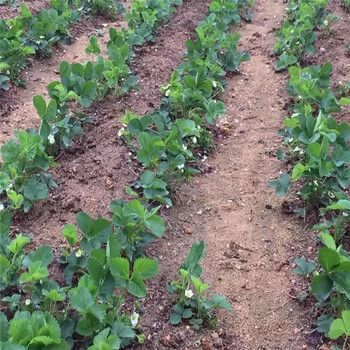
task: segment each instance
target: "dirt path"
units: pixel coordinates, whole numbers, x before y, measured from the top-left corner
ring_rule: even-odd
[[[58,69],[61,61],[84,63],[92,58],[84,52],[89,41],[90,35],[96,35],[96,30],[100,29],[104,31],[104,35],[99,40],[102,52],[106,49],[106,45],[109,40],[109,28],[112,27],[119,29],[127,24],[123,17],[119,16],[119,19],[111,22],[104,18],[100,17],[80,23],[74,26],[71,31],[76,41],[70,45],[60,45],[54,49],[53,56],[47,59],[43,58],[33,58],[30,65],[21,74],[27,85],[26,89],[13,87],[11,88],[10,93],[0,110],[0,146],[13,137],[13,130],[24,129],[39,125],[39,118],[32,102],[33,96],[40,94],[49,97],[46,88],[49,83],[55,80],[59,80]],[[123,6],[129,6],[130,1]],[[6,110],[10,110],[9,114]]]
[[[235,30],[243,35],[241,49],[248,50],[252,58],[251,62],[242,64],[241,74],[232,77],[223,98],[228,108],[226,115],[221,121],[222,125],[231,129],[230,135],[221,141],[214,156],[208,158],[207,165],[210,172],[195,179],[194,182],[179,189],[177,206],[167,214],[167,237],[151,247],[150,253],[160,260],[161,274],[152,284],[151,295],[146,301],[143,324],[152,336],[146,349],[196,349],[194,341],[201,338],[202,349],[218,348],[232,350],[300,350],[309,337],[306,333],[311,323],[307,316],[308,310],[301,307],[290,295],[295,295],[293,284],[297,284],[292,271],[292,253],[297,243],[305,234],[299,227],[295,217],[286,217],[281,211],[281,203],[267,187],[267,183],[279,173],[281,165],[272,153],[279,145],[280,140],[276,134],[282,123],[282,118],[286,112],[282,109],[287,97],[285,89],[285,74],[275,74],[269,53],[275,39],[273,29],[278,28],[283,16],[284,5],[282,1],[268,0],[257,0],[254,9],[254,19],[252,24],[246,24]],[[169,295],[163,285],[177,277],[177,270],[186,256],[192,243],[200,239],[205,239],[207,250],[203,264],[205,281],[211,285],[211,291],[227,295],[235,311],[219,313],[219,328],[213,332],[201,334],[185,327],[172,328],[167,325],[170,312]]]

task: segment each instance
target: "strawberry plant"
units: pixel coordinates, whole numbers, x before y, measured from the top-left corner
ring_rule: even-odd
[[[34,349],[39,348],[45,350],[56,348],[59,349],[69,349],[68,345],[62,337],[62,330],[56,319],[48,312],[45,313],[38,311],[32,313],[25,311],[24,312],[16,313],[14,318],[8,321],[4,313],[0,313],[1,340],[0,343],[4,349]]]
[[[118,2],[114,0],[82,0],[82,4],[85,13],[93,15],[105,15],[112,19],[115,19],[117,10],[121,13],[125,13],[125,10],[121,3]]]
[[[9,231],[11,223],[11,215],[8,210],[4,210],[0,215],[0,264],[1,268],[0,275],[0,290],[4,290],[10,286],[14,286],[18,284],[18,272],[22,266],[22,262],[24,258],[25,254],[23,247],[28,244],[29,244],[30,240],[29,238],[21,235],[18,235],[15,239],[11,240],[9,235]]]
[[[199,263],[203,258],[205,250],[205,246],[204,241],[194,243],[189,253],[188,257],[181,267],[179,273],[181,276],[181,283],[173,280],[167,287],[169,292],[175,295],[174,299],[176,303],[173,308],[173,311],[170,317],[170,323],[176,325],[180,323],[182,319],[186,320],[189,324],[193,325],[194,329],[199,330],[201,326],[207,322],[211,325],[216,325],[216,320],[212,313],[217,308],[230,310],[232,309],[231,305],[224,296],[217,294],[213,294],[211,299],[209,299],[204,296],[205,292],[210,286],[202,282],[200,278],[202,273],[202,269]]]
[[[282,27],[277,34],[278,40],[274,47],[273,54],[278,55],[278,60],[275,66],[277,72],[295,64],[302,59],[304,54],[313,55],[315,51],[314,45],[313,45],[317,37],[314,31],[315,28],[320,25],[325,25],[326,14],[325,9],[329,0],[324,0],[320,1],[316,0],[304,0],[300,1],[290,1],[285,10],[287,15],[287,19]]]
[[[50,279],[48,267],[53,262],[53,253],[51,247],[43,246],[25,256],[23,246],[29,243],[29,238],[19,235],[11,242],[8,235],[11,222],[10,213],[6,210],[0,215],[1,242],[0,248],[1,270],[1,287],[6,292],[9,285],[20,286],[19,291],[25,293],[27,300],[23,301],[15,295],[2,298],[13,311],[17,309],[22,310],[12,315],[9,323],[1,313],[0,318],[2,333],[1,346],[22,345],[30,349],[36,344],[42,343],[46,346],[63,344],[65,350],[72,347],[74,342],[78,342],[83,348],[115,343],[114,350],[128,345],[136,338],[142,341],[143,335],[139,333],[137,325],[139,315],[135,312],[130,316],[120,311],[128,293],[138,298],[144,298],[147,294],[145,281],[157,274],[159,264],[154,260],[139,257],[132,263],[126,258],[118,232],[112,232],[112,224],[103,218],[93,220],[85,213],[78,213],[77,223],[84,236],[79,240],[75,226],[67,225],[63,232],[70,246],[71,254],[65,249],[63,259],[68,258],[70,272],[64,274],[68,276],[73,287],[60,287],[56,281]],[[14,324],[21,324],[25,327],[33,326],[32,316],[36,320],[43,316],[55,325],[56,333],[45,326],[45,331],[41,331],[38,324],[33,332],[28,328],[28,337],[24,338],[16,336],[12,329]],[[158,234],[161,219],[154,214],[144,211],[145,224]],[[86,262],[76,269],[77,264],[73,267],[69,258],[73,255],[78,258],[83,255]],[[24,316],[29,320],[28,326],[24,326],[25,322],[20,320]],[[131,211],[130,216],[138,216]],[[141,216],[140,208],[136,209]],[[44,339],[46,333],[48,338]]]
[[[350,102],[347,98],[343,98],[338,101],[330,90],[330,81],[329,76],[333,68],[331,64],[327,63],[320,67],[309,67],[302,69],[295,67],[290,68],[291,77],[287,85],[290,93],[297,96],[293,115],[284,121],[285,130],[279,133],[284,136],[284,142],[287,146],[290,154],[298,160],[292,171],[292,181],[296,181],[302,178],[306,180],[299,194],[303,200],[307,201],[311,206],[320,205],[326,206],[330,204],[337,193],[343,191],[349,186],[350,174],[348,167],[348,137],[349,125],[345,123],[339,123],[327,114],[341,111],[341,106]],[[286,183],[285,190],[280,193],[284,195],[290,183]],[[317,117],[313,115],[317,112]],[[271,186],[275,186],[274,181]]]
[[[329,331],[329,337],[332,339],[337,339],[343,336],[344,338],[344,342],[343,349],[345,349],[348,344],[348,340],[350,336],[350,310],[346,310],[342,312],[341,317],[334,320],[331,324]]]
[[[320,232],[320,239],[324,245],[318,251],[318,263],[310,262],[303,258],[294,260],[297,266],[295,272],[311,280],[309,295],[313,295],[317,302],[316,306],[323,311],[317,322],[317,331],[332,339],[344,338],[343,350],[348,344],[347,311],[350,307],[350,265],[349,254],[340,243],[348,230],[350,206],[347,191],[350,183],[349,160],[349,124],[336,121],[330,114],[342,111],[342,106],[350,103],[350,99],[338,91],[339,99],[332,93],[330,86],[330,77],[334,67],[328,62],[321,66],[300,68],[299,65],[305,51],[311,55],[314,50],[312,43],[316,38],[313,31],[316,26],[322,25],[326,26],[326,33],[330,33],[329,20],[336,20],[336,16],[324,14],[326,2],[290,2],[286,8],[288,19],[279,33],[279,39],[274,51],[280,55],[276,66],[278,70],[297,64],[289,69],[290,78],[286,86],[294,101],[292,116],[284,120],[284,129],[279,130],[279,135],[283,137],[283,142],[288,152],[276,152],[280,159],[288,158],[294,166],[291,174],[281,174],[278,180],[270,182],[269,186],[275,188],[277,196],[285,195],[288,191],[291,181],[300,183],[298,194],[310,207],[316,210],[322,219],[320,223],[314,225],[313,230]],[[306,209],[297,209],[298,213]],[[309,42],[304,40],[312,38]],[[308,296],[304,294],[302,299]]]
[[[3,161],[0,176],[0,196],[3,198],[9,197],[8,205],[14,209],[18,209],[23,206],[26,213],[36,201],[47,198],[49,194],[49,190],[55,188],[56,184],[54,183],[50,174],[45,173],[50,167],[55,165],[52,158],[45,151],[42,138],[38,134],[34,134],[29,132],[17,131],[15,134],[18,141],[12,139],[2,146],[1,151]]]

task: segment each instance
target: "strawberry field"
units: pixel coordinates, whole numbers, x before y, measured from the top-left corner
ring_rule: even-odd
[[[269,350],[318,349],[329,350],[350,349],[350,201],[348,189],[350,182],[350,9],[347,0],[123,0],[68,0],[34,1],[0,0],[0,334],[0,350],[68,349],[212,349]]]

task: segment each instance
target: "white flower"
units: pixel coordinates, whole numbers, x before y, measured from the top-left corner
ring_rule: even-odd
[[[201,131],[202,130],[201,126],[197,126],[198,131]]]
[[[195,137],[194,136],[192,140],[194,144],[197,144],[197,138]]]
[[[134,328],[138,323],[139,318],[139,314],[135,312],[130,316],[131,323]]]
[[[48,139],[48,140],[50,144],[54,144],[55,143],[55,139],[53,134],[49,134]]]
[[[339,81],[339,85],[342,85],[342,81]]]
[[[82,256],[82,251],[80,248],[75,254],[75,256],[79,258],[80,257]]]
[[[0,205],[0,212],[4,210],[4,206],[1,202]]]
[[[329,25],[328,24],[328,20],[325,20],[324,23],[325,26]]]
[[[183,169],[185,165],[183,164],[181,164],[177,166],[179,170],[180,169]]]
[[[193,294],[192,290],[188,289],[186,289],[185,292],[185,297],[188,298],[192,298]]]
[[[205,162],[207,160],[207,156],[204,155],[202,159],[202,162]]]
[[[187,146],[185,145],[183,145],[183,149],[186,151],[187,150]]]
[[[292,35],[294,33],[294,29],[292,29],[291,31]]]
[[[217,85],[216,81],[213,81],[213,87],[216,88],[217,86]]]
[[[121,137],[123,134],[125,130],[125,129],[123,126],[118,132],[118,137]]]
[[[25,301],[25,305],[29,306],[31,304],[31,300],[30,299],[26,299]]]
[[[344,217],[348,217],[348,213],[344,212],[342,212],[342,214]]]
[[[165,96],[168,97],[170,94],[170,90],[169,89],[165,92]]]

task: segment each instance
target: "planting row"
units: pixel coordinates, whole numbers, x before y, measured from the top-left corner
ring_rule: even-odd
[[[247,1],[213,0],[208,16],[198,25],[196,40],[186,42],[187,51],[182,64],[173,74],[170,83],[163,86],[164,97],[160,108],[150,115],[140,118],[127,111],[124,121],[127,126],[120,134],[136,154],[143,168],[139,181],[126,188],[126,192],[133,200],[113,200],[110,206],[113,215],[112,222],[102,218],[95,220],[83,212],[77,213],[77,225],[67,225],[62,232],[68,243],[59,260],[65,265],[64,276],[67,286],[63,287],[49,277],[49,266],[54,259],[51,247],[44,246],[26,255],[23,247],[29,243],[29,238],[21,235],[10,240],[11,213],[7,208],[0,216],[1,250],[1,287],[6,297],[2,299],[7,305],[7,315],[0,313],[1,345],[5,349],[65,349],[74,348],[105,349],[119,349],[136,340],[141,343],[146,339],[139,327],[138,298],[131,307],[129,297],[142,298],[146,296],[145,281],[157,274],[158,266],[157,262],[144,256],[145,247],[156,238],[164,235],[166,225],[158,214],[161,204],[171,205],[171,191],[179,182],[197,172],[194,165],[213,140],[206,126],[215,123],[216,118],[225,113],[225,105],[217,97],[224,90],[226,70],[235,71],[242,61],[250,59],[247,54],[237,52],[237,43],[239,36],[228,33],[230,25],[238,23],[243,13],[250,17]],[[204,324],[215,325],[214,308],[230,309],[231,305],[225,297],[215,294],[209,299],[203,294],[210,286],[201,281],[202,269],[199,264],[205,252],[204,242],[198,242],[193,245],[188,257],[179,270],[181,281],[173,281],[167,287],[174,296],[175,304],[170,319],[171,324],[178,324],[184,318],[197,330]],[[6,150],[9,145],[24,148],[14,160],[24,159],[23,165],[45,164],[46,170],[52,160],[45,151],[51,147],[58,147],[56,141],[64,142],[63,137],[54,133],[57,127],[52,116],[62,109],[60,96],[70,94],[69,99],[76,98],[74,89],[67,89],[68,77],[84,78],[87,69],[99,92],[95,65],[103,62],[100,57],[96,62],[77,67],[63,63],[60,70],[61,82],[55,83],[58,88],[55,95],[49,90],[52,101],[48,104],[40,97],[36,97],[34,102],[42,119],[40,132],[19,134],[19,143],[12,142],[2,147]],[[119,32],[111,31],[110,45],[127,51],[129,41],[135,40],[134,33],[123,30]],[[14,167],[6,165],[3,179],[12,175]],[[27,142],[33,136],[39,143],[41,147],[33,147]],[[37,174],[35,170],[32,176],[48,179],[48,175],[41,172]],[[94,52],[99,51],[94,38],[89,48]],[[14,184],[13,178],[5,185],[7,195],[12,194],[8,184]],[[28,183],[27,190],[22,193],[25,209],[28,191]],[[16,203],[10,198],[6,204],[15,209]],[[88,101],[78,94],[77,103]],[[50,134],[45,133],[46,123],[50,128]],[[33,168],[29,165],[22,178]],[[147,1],[148,6],[154,2]]]
[[[277,154],[279,159],[287,159],[293,166],[292,174],[281,174],[278,180],[270,182],[269,186],[275,187],[277,196],[284,196],[293,182],[302,205],[295,211],[304,218],[312,212],[316,212],[320,222],[312,228],[319,233],[320,245],[317,262],[308,261],[304,258],[296,259],[296,273],[304,276],[311,281],[309,294],[314,296],[320,315],[317,322],[317,331],[332,339],[338,339],[344,349],[349,345],[347,341],[350,334],[350,260],[349,253],[341,243],[348,228],[350,209],[350,202],[347,191],[350,183],[350,149],[349,145],[350,135],[350,125],[336,120],[331,114],[343,111],[341,106],[350,104],[350,98],[341,95],[347,91],[341,88],[337,98],[330,89],[330,78],[333,68],[331,63],[326,63],[321,66],[304,67],[294,66],[289,68],[290,79],[287,84],[287,88],[294,101],[291,107],[293,114],[284,120],[284,128],[279,131],[279,135],[283,137],[284,152],[279,150]],[[288,53],[284,53],[285,57],[290,54],[294,57],[285,66],[300,62],[304,53],[312,54],[314,50],[310,45],[316,37],[311,28],[318,23],[323,23],[328,27],[327,19],[333,15],[326,16],[324,6],[320,7],[320,1],[308,2],[308,8],[313,7],[308,21],[313,24],[302,37],[311,39],[309,44],[299,41],[301,38],[289,39]],[[287,5],[288,18],[293,20],[292,24],[286,23],[283,28],[294,28],[302,16],[305,20],[304,3]],[[276,68],[282,68],[280,55]],[[294,34],[291,29],[288,32],[292,38]],[[302,300],[306,298],[306,294],[301,296]],[[283,41],[279,41],[278,48]]]
[[[50,167],[55,166],[54,157],[61,150],[71,146],[74,137],[83,133],[82,124],[93,121],[84,112],[80,107],[89,107],[94,100],[103,99],[107,94],[112,92],[117,95],[125,93],[136,86],[137,78],[132,75],[129,65],[134,55],[132,47],[153,39],[153,34],[159,25],[169,20],[174,9],[171,5],[182,3],[178,0],[165,0],[157,3],[151,0],[142,2],[135,0],[132,5],[131,11],[125,15],[129,22],[129,31],[123,28],[119,31],[110,28],[110,39],[107,45],[106,57],[98,56],[100,52],[96,37],[92,36],[86,49],[87,53],[97,56],[96,60],[87,62],[83,64],[62,62],[59,67],[60,81],[51,82],[47,87],[50,100],[47,104],[43,96],[34,96],[33,101],[41,121],[40,130],[15,131],[16,139],[9,140],[1,149],[3,163],[0,174],[0,205],[14,209],[23,209],[27,212],[34,203],[48,197],[50,190],[56,187],[48,171]]]
[[[9,90],[8,82],[11,81],[18,85],[25,86],[25,81],[19,79],[19,74],[27,63],[27,57],[33,54],[46,57],[52,55],[52,46],[58,42],[70,43],[73,39],[69,33],[69,26],[74,23],[80,20],[82,14],[103,12],[108,8],[111,14],[117,10],[117,3],[111,0],[102,3],[98,1],[72,0],[50,0],[51,9],[46,10],[42,9],[37,15],[33,15],[27,8],[24,2],[21,5],[21,14],[15,18],[10,19],[7,21],[0,19],[0,89]],[[122,12],[126,12],[119,3],[118,7]]]

